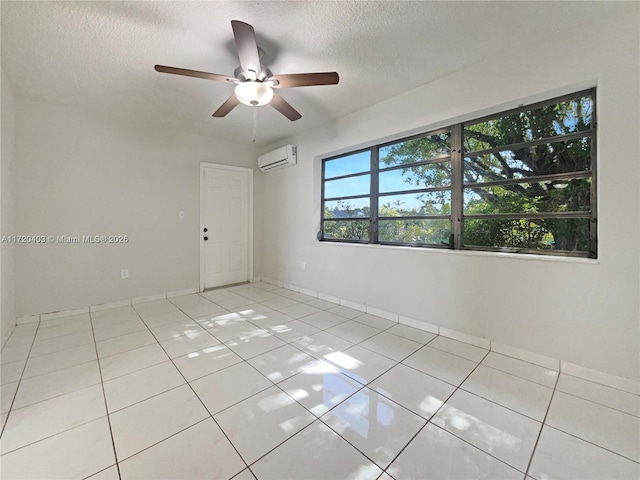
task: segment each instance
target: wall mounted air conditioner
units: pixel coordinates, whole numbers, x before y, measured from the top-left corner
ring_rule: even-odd
[[[266,172],[273,170],[290,166],[296,165],[297,161],[297,147],[294,145],[287,145],[260,156],[258,159],[258,165],[261,171]]]

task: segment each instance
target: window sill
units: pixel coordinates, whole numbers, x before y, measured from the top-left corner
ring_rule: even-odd
[[[599,265],[599,260],[581,257],[561,256],[513,253],[472,250],[455,250],[444,248],[414,247],[406,246],[397,246],[373,244],[367,244],[335,242],[327,242],[319,241],[314,239],[312,243],[340,247],[399,250],[428,253],[451,255],[491,257],[500,258],[507,258],[532,261],[571,263],[591,265]]]

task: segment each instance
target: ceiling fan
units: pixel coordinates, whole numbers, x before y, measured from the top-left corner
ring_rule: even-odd
[[[291,121],[301,119],[301,114],[272,89],[339,84],[339,75],[335,72],[309,73],[273,75],[269,68],[259,63],[262,51],[257,45],[254,28],[250,25],[234,19],[231,23],[241,66],[235,69],[233,77],[217,74],[160,65],[155,65],[155,70],[159,72],[232,83],[236,85],[234,93],[213,113],[213,117],[224,117],[240,103],[252,106],[257,106],[269,104]]]

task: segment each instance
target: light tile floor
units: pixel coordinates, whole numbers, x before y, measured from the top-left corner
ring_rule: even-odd
[[[183,479],[432,479],[640,479],[640,401],[638,396],[396,323],[323,300],[263,283],[257,283],[17,326],[1,353],[0,478]]]

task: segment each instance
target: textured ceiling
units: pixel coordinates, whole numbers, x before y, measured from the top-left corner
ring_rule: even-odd
[[[156,73],[152,66],[159,64],[230,75],[238,65],[230,22],[235,19],[252,24],[265,54],[263,61],[275,74],[337,70],[340,75],[340,85],[280,90],[282,96],[303,114],[301,121],[290,122],[268,105],[258,109],[258,143],[266,144],[319,125],[437,79],[475,63],[501,56],[518,61],[527,61],[518,53],[531,44],[566,36],[568,31],[588,31],[588,25],[609,14],[609,2],[352,2],[288,2],[25,2],[1,1],[1,22],[2,66],[18,97],[72,106],[109,116],[143,122],[238,142],[251,142],[251,108],[241,105],[223,119],[211,118],[212,112],[233,92],[230,84]]]

